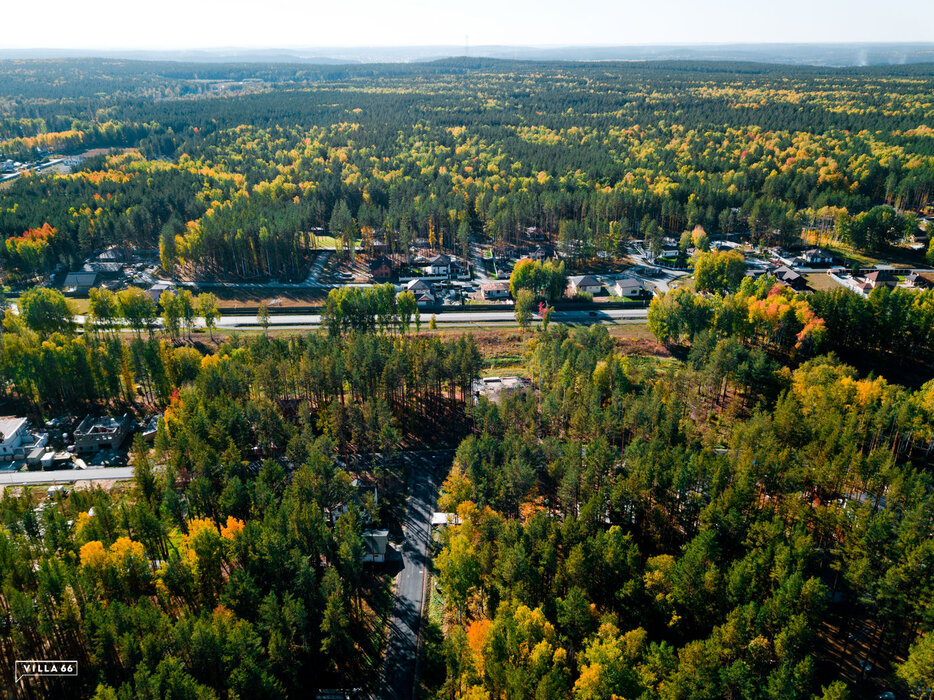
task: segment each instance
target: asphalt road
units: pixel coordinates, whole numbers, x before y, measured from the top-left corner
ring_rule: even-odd
[[[620,323],[644,321],[647,317],[647,308],[633,308],[635,309],[575,310],[554,311],[550,321],[557,323]],[[436,323],[440,325],[506,324],[515,325],[515,313],[511,310],[504,311],[450,312],[440,312],[435,315]],[[269,327],[283,328],[295,328],[320,326],[322,316],[315,314],[270,314]],[[217,327],[229,329],[240,328],[254,328],[260,326],[254,316],[223,316],[218,320]],[[431,314],[422,313],[421,317],[423,327],[427,327]],[[199,318],[195,326],[203,326],[203,321]]]
[[[431,518],[435,505],[440,467],[449,464],[454,457],[451,451],[405,454],[410,471],[410,493],[404,529],[405,537],[402,552],[403,567],[396,578],[396,590],[378,698],[382,700],[405,700],[413,698],[416,680],[420,629],[425,599],[426,574],[430,564],[428,550]]]
[[[133,478],[133,467],[114,467],[110,468],[98,468],[40,471],[17,472],[9,471],[0,472],[0,485],[54,484],[90,480],[127,480]]]

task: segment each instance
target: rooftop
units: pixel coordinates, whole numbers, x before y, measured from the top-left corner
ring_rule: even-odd
[[[12,416],[4,416],[0,418],[0,439],[5,439],[6,436],[11,436],[23,428],[27,421],[27,418]]]

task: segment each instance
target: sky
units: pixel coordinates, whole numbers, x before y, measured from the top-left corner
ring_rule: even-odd
[[[43,0],[39,3],[4,1],[0,48],[175,49],[232,47],[245,48],[298,48],[315,47],[463,45],[467,36],[471,45],[555,46],[761,42],[864,42],[931,41],[934,36],[934,0],[695,0],[329,0],[143,0]]]

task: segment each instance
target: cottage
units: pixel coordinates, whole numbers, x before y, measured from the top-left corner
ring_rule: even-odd
[[[147,291],[147,293],[154,302],[159,303],[162,293],[166,291],[172,291],[175,289],[175,285],[170,282],[160,281],[151,286]]]
[[[68,273],[63,284],[63,288],[67,291],[78,293],[86,293],[97,284],[98,274],[96,271],[87,271],[83,270],[81,271]]]
[[[122,263],[126,261],[127,257],[124,250],[117,246],[111,246],[99,254],[96,259],[98,262],[105,263]]]
[[[375,280],[387,280],[392,276],[393,272],[392,262],[387,258],[383,256],[379,256],[369,262],[368,266],[371,277]]]
[[[614,283],[610,289],[611,293],[615,296],[620,297],[633,298],[640,297],[643,293],[645,288],[640,280],[635,278],[621,278]]]
[[[493,301],[504,300],[508,299],[510,295],[509,288],[509,283],[504,281],[481,282],[480,288],[481,294],[484,300]]]
[[[13,457],[19,451],[21,451],[21,447],[27,435],[26,427],[27,425],[27,419],[21,417],[7,416],[5,417],[0,417],[0,457],[7,458]]]
[[[446,277],[451,274],[452,262],[451,258],[444,254],[440,254],[429,259],[423,269],[425,276],[437,276]]]
[[[786,266],[780,266],[771,270],[769,274],[774,277],[779,284],[790,288],[796,291],[801,291],[807,288],[807,281],[803,276]]]
[[[419,278],[408,281],[404,286],[404,291],[410,291],[414,295],[419,306],[433,305],[436,301],[436,296],[431,284]]]
[[[833,256],[826,250],[819,248],[815,248],[804,251],[801,256],[804,262],[810,265],[828,265],[833,263]]]
[[[106,449],[118,449],[129,431],[130,425],[129,415],[125,414],[121,417],[103,417],[99,418],[88,416],[83,420],[74,431],[75,445],[75,450],[77,454],[91,453]]]
[[[906,278],[906,282],[907,286],[915,288],[928,288],[934,285],[929,278],[916,271],[912,271]]]
[[[573,296],[579,293],[584,293],[597,294],[602,290],[603,286],[601,282],[594,277],[589,275],[575,276],[569,278],[568,291],[569,296]]]
[[[388,530],[383,529],[381,530],[367,530],[363,532],[364,548],[363,562],[369,562],[379,563],[385,561],[388,544]]]
[[[886,286],[891,287],[895,287],[897,282],[895,275],[891,270],[884,269],[880,270],[875,270],[865,275],[863,280],[869,289],[873,289]]]

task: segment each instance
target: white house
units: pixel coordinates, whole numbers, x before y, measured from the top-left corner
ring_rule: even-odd
[[[27,433],[26,432],[27,419],[21,417],[8,416],[4,417],[0,417],[0,457],[12,457],[16,452],[20,450]]]
[[[832,255],[827,251],[820,248],[813,248],[802,253],[801,257],[807,264],[830,264],[834,261]]]
[[[433,289],[430,284],[421,279],[416,278],[407,282],[404,286],[404,290],[412,292],[416,299],[417,304],[420,306],[433,305],[436,301],[436,297]]]
[[[440,254],[430,258],[422,269],[426,276],[441,276],[445,277],[449,276],[451,272],[452,262],[450,257],[444,254]]]
[[[580,293],[584,293],[597,294],[602,290],[603,286],[601,282],[594,277],[589,275],[573,276],[569,278],[568,285],[568,290],[570,297]]]
[[[610,292],[615,296],[633,298],[641,296],[644,289],[642,282],[638,279],[634,278],[621,278],[614,283],[610,288]]]
[[[484,300],[504,300],[508,299],[510,294],[509,289],[509,283],[504,281],[493,281],[481,283],[480,288],[482,296]]]

